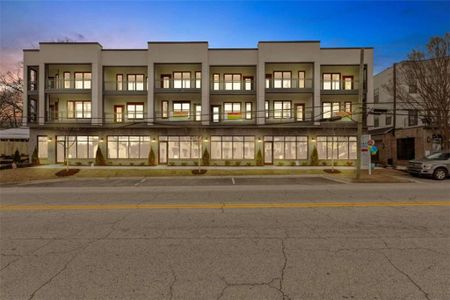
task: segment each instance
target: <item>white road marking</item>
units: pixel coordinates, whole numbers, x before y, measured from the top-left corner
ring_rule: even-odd
[[[231,178],[232,180],[233,185],[235,185],[235,181],[234,177]]]
[[[137,186],[142,183],[146,181],[146,178],[141,179],[139,182],[138,182],[133,185],[136,186]]]

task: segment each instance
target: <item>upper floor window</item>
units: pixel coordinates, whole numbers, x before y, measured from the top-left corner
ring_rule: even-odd
[[[37,89],[37,71],[33,69],[29,69],[29,89],[32,91]]]
[[[143,91],[144,89],[144,74],[128,74],[127,77],[127,87],[129,91]]]
[[[274,81],[273,79],[274,88],[291,88],[291,72],[289,71],[278,72],[280,71],[276,72],[274,72]]]
[[[343,80],[344,90],[352,90],[353,88],[353,76],[343,76]]]
[[[265,103],[265,117],[266,119],[269,118],[269,101],[266,100]]]
[[[246,102],[245,105],[245,119],[249,120],[252,119],[252,102]]]
[[[331,118],[331,117],[336,115],[336,113],[340,111],[340,102],[323,102],[322,105],[322,117],[326,119]]]
[[[171,76],[166,74],[162,74],[164,75],[161,75],[161,88],[167,89],[170,88],[170,82]]]
[[[286,119],[291,118],[291,101],[274,101],[274,108],[273,115],[274,119]]]
[[[244,89],[248,91],[252,90],[253,88],[253,77],[247,76],[249,77],[243,77],[244,81]]]
[[[305,88],[305,71],[299,71],[298,76],[298,88]]]
[[[161,118],[166,119],[169,117],[169,102],[167,101],[161,101]]]
[[[201,105],[199,104],[197,104],[193,107],[195,107],[195,111],[194,120],[197,121],[201,121],[202,113],[201,109]]]
[[[201,72],[197,71],[196,73],[195,71],[195,87],[196,89],[200,89],[201,87]]]
[[[270,74],[266,74],[265,77],[265,88],[267,89],[271,87],[272,75]]]
[[[385,119],[385,125],[388,126],[392,125],[392,116],[386,116]]]
[[[123,89],[123,75],[121,74],[117,74],[116,77],[116,90],[118,91],[122,91]]]
[[[64,81],[63,85],[65,89],[70,89],[71,87],[71,73],[69,72],[64,72],[63,75],[63,81]]]
[[[416,110],[408,110],[408,126],[414,126],[418,125],[418,111]]]
[[[340,88],[340,74],[338,73],[323,73],[323,90],[339,90]]]
[[[344,111],[350,113],[352,113],[352,102],[348,101],[347,101],[345,102],[344,103]]]
[[[241,103],[224,103],[224,120],[239,120],[242,118],[241,111]]]
[[[241,74],[224,74],[225,88],[225,90],[241,90]]]
[[[67,104],[67,118],[81,118],[79,119],[87,118],[91,118],[91,101],[68,101]]]
[[[178,102],[173,102],[173,117],[178,118],[189,118],[190,116],[190,102],[180,101]]]
[[[376,115],[374,117],[374,127],[379,127],[379,117],[380,116]]]
[[[89,72],[76,72],[74,73],[75,79],[75,89],[91,89],[91,73]],[[69,78],[69,84],[70,82],[70,77]],[[69,75],[70,76],[70,72]]]
[[[189,72],[174,72],[174,88],[191,88],[191,73]]]
[[[144,117],[144,104],[142,103],[127,103],[127,118],[130,119],[143,119]]]
[[[213,75],[213,90],[219,90],[220,88],[220,74],[216,74],[218,73],[214,74]]]
[[[299,121],[304,121],[305,119],[305,105],[303,104],[297,104],[296,107],[296,120]]]

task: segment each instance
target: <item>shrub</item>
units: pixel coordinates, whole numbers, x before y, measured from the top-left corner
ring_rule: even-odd
[[[353,164],[353,162],[351,161],[347,161],[346,164],[348,166],[352,166]]]
[[[281,161],[279,161],[278,164],[278,166],[284,166],[284,163]]]
[[[98,147],[96,152],[95,163],[96,166],[104,166],[106,165],[106,161],[104,157],[100,148],[101,147]]]
[[[294,161],[293,161],[289,164],[292,166],[296,166],[296,162]]]
[[[181,166],[187,166],[187,162],[183,162],[182,161]]]
[[[149,152],[148,159],[148,165],[151,166],[156,166],[156,161],[155,154],[152,148],[151,148]]]
[[[305,161],[300,164],[303,166],[308,166],[308,162]]]
[[[252,166],[252,163],[250,162],[248,162],[247,161],[246,166]]]
[[[205,166],[209,166],[210,162],[210,157],[209,153],[207,149],[205,149],[202,156],[202,165]]]
[[[311,166],[317,166],[319,165],[318,152],[316,147],[315,146],[311,154]]]
[[[256,160],[256,165],[259,166],[263,166],[264,164],[262,155],[261,150],[260,148],[257,153]]]
[[[231,162],[228,160],[225,161],[225,166],[230,166]]]
[[[21,162],[21,158],[20,153],[17,149],[14,153],[13,158],[13,162],[17,164]]]
[[[328,165],[326,161],[322,161],[321,164],[323,166],[327,166]]]
[[[198,161],[195,161],[193,162],[194,166],[198,166],[199,165]]]
[[[236,161],[235,164],[235,166],[240,166],[241,164],[241,162],[240,161]]]
[[[175,162],[169,162],[168,165],[171,166],[175,166]]]
[[[128,165],[133,166],[134,166],[134,163],[132,162]]]
[[[32,154],[31,161],[32,165],[37,166],[35,165],[40,165],[40,161],[38,155],[38,150],[37,145],[34,149],[33,153]]]
[[[81,166],[83,164],[80,162],[76,162],[77,167],[78,166]]]

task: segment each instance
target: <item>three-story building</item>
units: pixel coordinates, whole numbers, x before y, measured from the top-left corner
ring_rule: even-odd
[[[319,159],[326,165],[334,158],[340,164],[351,165],[356,158],[356,120],[364,114],[364,107],[358,105],[358,90],[363,89],[364,103],[373,103],[372,80],[373,48],[364,48],[364,73],[359,74],[360,48],[321,48],[318,41],[293,42],[259,42],[257,48],[233,49],[210,49],[207,42],[149,42],[147,49],[103,49],[99,43],[40,43],[40,49],[24,50],[24,80],[26,88],[24,95],[24,122],[31,128],[30,149],[36,149],[41,163],[63,163],[66,157],[76,164],[89,164],[94,161],[97,149],[101,149],[109,165],[147,165],[151,148],[155,154],[158,164],[179,165],[194,165],[207,149],[211,165],[255,165],[259,157],[265,164],[286,165],[308,165],[313,149],[317,147]]]

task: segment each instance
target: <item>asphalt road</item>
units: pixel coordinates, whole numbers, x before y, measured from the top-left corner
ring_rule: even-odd
[[[293,178],[283,182],[275,180],[270,182],[248,181],[241,184],[214,185],[210,183],[193,185],[157,184],[100,186],[90,182],[59,187],[39,186],[2,187],[0,203],[0,299],[450,299],[450,184],[431,181],[400,184],[343,184],[314,178],[307,184],[297,184]],[[277,204],[284,208],[268,208],[271,204]],[[197,204],[197,208],[185,208],[190,204]],[[158,208],[161,204],[170,204],[170,207]]]

